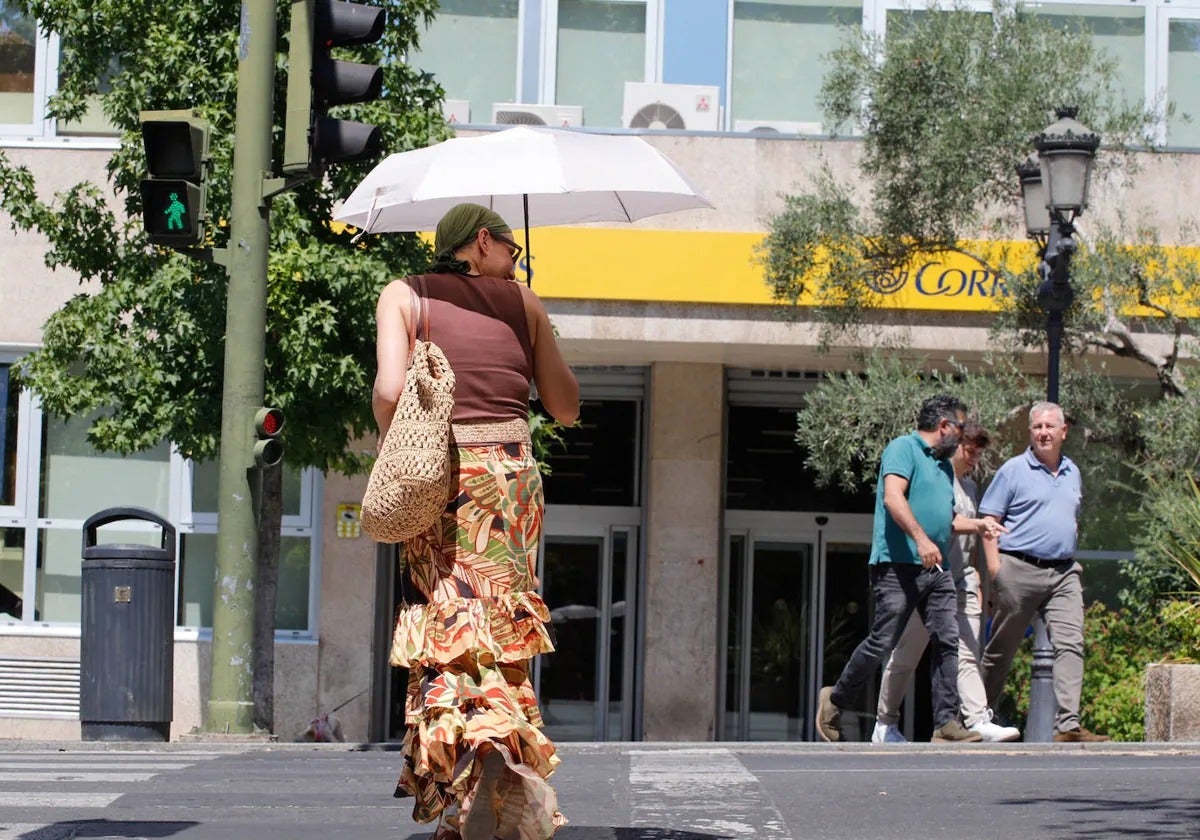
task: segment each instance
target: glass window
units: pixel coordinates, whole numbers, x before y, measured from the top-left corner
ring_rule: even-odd
[[[126,456],[96,451],[86,439],[86,434],[96,414],[64,421],[47,417],[43,424],[40,504],[41,518],[82,520],[107,507],[137,505],[167,517],[170,462],[168,444],[164,442],[149,450]]]
[[[738,121],[796,121],[819,125],[823,117],[817,101],[822,79],[827,69],[822,55],[837,44],[842,36],[837,27],[844,25],[861,25],[863,4],[858,0],[771,0],[767,2],[735,1],[734,8],[730,105],[735,129]]]
[[[1117,82],[1126,103],[1137,103],[1145,99],[1145,7],[1136,6],[1126,7],[1102,5],[1046,4],[1036,8],[1037,13],[1061,29],[1078,31],[1082,26],[1091,32],[1094,44],[1109,57],[1117,61]]]
[[[1170,146],[1200,148],[1200,20],[1176,20],[1169,21],[1167,67],[1167,99],[1175,105],[1175,113],[1169,118],[1167,128],[1167,141]]]
[[[22,600],[24,572],[24,528],[0,528],[0,619],[7,618],[20,620],[22,616]]]
[[[18,395],[12,383],[11,370],[10,365],[0,365],[0,507],[14,505],[16,501]]]
[[[79,528],[44,528],[39,530],[37,563],[36,604],[37,621],[79,623],[81,619],[81,533]],[[122,530],[116,527],[107,527],[98,530],[97,544],[113,543],[161,546],[161,536],[156,528],[141,530]]]
[[[31,124],[34,120],[35,68],[38,40],[35,22],[6,0],[0,0],[0,124]]]
[[[92,136],[119,135],[119,131],[104,114],[101,107],[100,95],[107,93],[111,90],[110,78],[119,70],[119,59],[115,55],[110,61],[104,77],[99,80],[97,94],[89,97],[87,109],[77,120],[59,120],[56,126],[56,134],[61,135],[83,135]],[[62,76],[60,67],[59,77],[61,82]]]
[[[628,506],[637,505],[640,412],[638,403],[632,400],[582,400],[579,424],[561,430],[563,445],[553,444],[547,461],[551,471],[544,477],[545,497],[547,504]],[[534,401],[533,410],[542,411],[540,404]]]
[[[217,537],[216,533],[184,533],[181,541],[178,625],[192,627],[212,627],[212,600],[216,567]],[[311,540],[307,537],[285,536],[281,538],[275,621],[275,629],[307,631],[309,625],[309,590],[311,555]]]
[[[728,449],[726,469],[726,508],[735,510],[808,511],[851,513],[872,513],[874,509],[874,491],[867,487],[851,495],[834,486],[819,487],[811,470],[804,463],[807,452],[795,444],[796,409],[731,404],[728,410]]]
[[[409,53],[409,63],[433,75],[443,88],[448,99],[469,99],[471,106],[471,122],[490,123],[493,103],[514,101],[516,93],[518,30],[518,0],[441,0],[435,20],[421,38],[420,48]]]
[[[629,0],[558,0],[555,100],[557,104],[583,106],[584,125],[617,127],[621,125],[625,81],[644,81],[646,53],[646,3]]]
[[[203,462],[194,462],[192,472],[193,481],[192,496],[192,514],[203,513],[216,515],[218,507],[218,489],[219,463],[215,460]],[[301,502],[303,471],[296,467],[285,464],[283,468],[283,516],[296,516],[301,514]]]

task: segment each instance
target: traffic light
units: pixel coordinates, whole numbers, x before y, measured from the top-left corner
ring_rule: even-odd
[[[283,413],[280,409],[263,407],[257,411],[254,420],[255,431],[257,439],[254,446],[253,453],[256,466],[260,468],[274,466],[282,460],[283,454],[283,445],[279,439],[284,423]]]
[[[140,114],[141,129],[147,164],[147,177],[141,184],[144,229],[151,243],[178,248],[193,246],[203,242],[207,215],[206,200],[207,186],[205,182],[209,160],[210,124],[191,109],[190,110],[144,111]]]
[[[380,39],[384,33],[385,14],[382,8],[338,0],[292,0],[288,61],[288,81],[283,172],[287,174],[318,174],[329,164],[375,157],[381,149],[381,132],[377,126],[328,117],[325,112],[333,106],[371,101],[381,96],[383,71],[380,66],[333,59],[330,54],[333,48],[371,44]]]

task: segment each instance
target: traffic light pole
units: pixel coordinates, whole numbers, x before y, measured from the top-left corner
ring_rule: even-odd
[[[214,594],[211,687],[206,728],[211,732],[246,734],[253,733],[253,648],[255,572],[258,546],[257,527],[251,492],[254,463],[254,416],[264,399],[264,360],[269,229],[269,203],[264,186],[270,176],[276,30],[275,0],[243,0],[238,43],[238,84],[236,104],[230,241],[227,251],[228,288],[218,494],[218,537]]]

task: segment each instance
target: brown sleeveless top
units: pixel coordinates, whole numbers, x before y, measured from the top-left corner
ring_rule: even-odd
[[[496,277],[442,273],[423,275],[425,292],[428,299],[428,336],[423,323],[419,324],[420,336],[436,343],[445,354],[455,374],[454,423],[470,423],[527,419],[533,368],[533,353],[521,291],[516,282]],[[419,296],[422,292],[422,284],[415,276],[408,281]]]

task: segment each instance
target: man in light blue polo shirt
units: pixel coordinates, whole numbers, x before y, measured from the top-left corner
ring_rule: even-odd
[[[959,719],[957,595],[953,579],[943,560],[949,556],[954,514],[953,470],[948,460],[958,446],[967,407],[952,395],[939,395],[926,400],[920,408],[916,431],[890,441],[882,456],[877,487],[870,569],[874,614],[870,635],[857,646],[834,686],[823,687],[819,693],[816,726],[819,736],[826,741],[842,741],[841,712],[854,702],[854,698],[879,665],[895,647],[914,609],[918,611],[930,638],[934,742],[980,742],[981,735],[965,728]]]
[[[994,611],[991,637],[984,652],[981,665],[989,705],[994,707],[1000,697],[1014,656],[1035,613],[1045,620],[1054,655],[1052,678],[1057,707],[1053,739],[1057,742],[1086,742],[1110,740],[1081,727],[1079,712],[1083,675],[1083,629],[1084,615],[1080,566],[1074,559],[1078,530],[1077,521],[1083,488],[1077,465],[1062,453],[1068,427],[1061,406],[1041,401],[1030,410],[1030,448],[1001,466],[979,505],[979,513],[1008,527],[998,542],[984,540],[984,552],[993,586]]]

